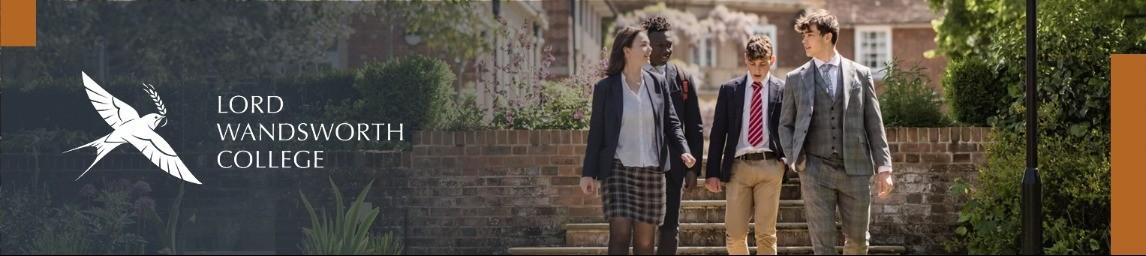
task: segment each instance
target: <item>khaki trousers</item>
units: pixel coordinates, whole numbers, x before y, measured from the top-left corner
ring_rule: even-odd
[[[725,221],[727,250],[730,255],[745,255],[749,253],[747,242],[748,227],[750,218],[755,218],[755,236],[758,255],[775,255],[777,251],[776,225],[778,216],[781,187],[785,166],[778,160],[734,160],[730,181],[726,185],[726,197],[727,201]]]

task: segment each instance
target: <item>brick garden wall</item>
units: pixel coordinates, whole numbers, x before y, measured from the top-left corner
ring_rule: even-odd
[[[579,131],[477,131],[473,132],[419,132],[414,137],[414,146],[409,158],[410,167],[401,169],[404,181],[384,189],[383,194],[407,194],[405,209],[409,211],[406,229],[407,253],[430,253],[505,254],[508,247],[538,245],[559,245],[564,243],[563,223],[584,222],[601,217],[600,200],[582,196],[579,190],[580,168],[587,132]]]
[[[386,197],[400,197],[401,204],[387,211],[406,211],[405,230],[408,253],[459,253],[502,254],[510,247],[529,246],[560,246],[564,244],[563,224],[573,222],[592,222],[601,219],[600,200],[580,195],[578,185],[586,131],[477,131],[472,132],[419,132],[415,137],[414,148],[404,161],[409,164],[396,173],[379,173],[379,179],[389,179],[394,182],[379,188]],[[882,245],[905,245],[908,253],[942,253],[942,241],[952,237],[960,203],[945,194],[955,178],[972,178],[977,164],[983,162],[989,128],[889,128],[888,135],[896,172],[896,191],[886,200],[873,199],[872,243]]]
[[[510,247],[565,245],[563,223],[601,222],[600,199],[582,196],[579,190],[580,167],[587,131],[477,131],[469,132],[419,132],[413,135],[413,149],[407,152],[379,151],[329,152],[327,169],[307,170],[209,169],[215,159],[213,152],[183,152],[182,156],[206,185],[188,186],[182,215],[197,215],[199,220],[180,229],[185,251],[298,252],[303,228],[309,226],[309,219],[301,207],[298,192],[303,192],[317,204],[332,206],[327,177],[339,185],[346,197],[352,197],[372,179],[375,186],[366,201],[383,209],[375,231],[392,231],[405,242],[406,253],[466,254],[505,254]],[[888,200],[873,200],[872,244],[878,245],[904,245],[910,254],[942,252],[942,241],[952,237],[960,203],[945,194],[954,179],[974,177],[976,164],[984,162],[988,128],[890,128],[888,134],[896,170],[896,190]],[[83,179],[75,181],[77,174],[91,163],[91,154],[44,155],[3,153],[4,184],[34,184],[53,189],[53,199],[72,200],[81,186],[123,178],[133,182],[140,180],[150,182],[160,215],[164,216],[180,182],[157,170],[134,150],[121,150],[111,154]]]
[[[889,198],[882,200],[873,198],[871,235],[873,244],[892,244],[905,246],[908,254],[944,253],[942,242],[954,237],[954,225],[958,219],[958,212],[963,202],[947,195],[948,189],[956,178],[971,179],[976,176],[977,167],[986,161],[986,146],[990,128],[888,128],[887,133],[895,169],[895,190]]]

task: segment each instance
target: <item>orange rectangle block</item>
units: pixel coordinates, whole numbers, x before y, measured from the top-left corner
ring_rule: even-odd
[[[1111,56],[1111,145],[1112,149],[1111,156],[1111,254],[1146,254],[1146,218],[1142,217],[1146,210],[1146,203],[1142,199],[1146,192],[1146,186],[1142,186],[1141,182],[1146,179],[1146,172],[1142,171],[1143,162],[1139,162],[1146,151],[1146,133],[1141,132],[1146,126],[1146,119],[1142,118],[1141,111],[1146,108],[1146,102],[1140,98],[1146,93],[1146,54],[1117,54]]]
[[[34,47],[36,44],[36,0],[2,0],[0,3],[0,47]]]

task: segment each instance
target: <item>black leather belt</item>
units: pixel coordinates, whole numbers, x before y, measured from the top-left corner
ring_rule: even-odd
[[[774,160],[779,158],[778,155],[773,152],[758,152],[756,153],[747,153],[743,155],[737,157],[734,159],[743,160],[750,160],[754,161],[761,160]]]

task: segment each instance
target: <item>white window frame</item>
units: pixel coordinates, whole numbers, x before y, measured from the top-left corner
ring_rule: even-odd
[[[713,36],[705,36],[698,40],[697,41],[693,48],[693,63],[701,67],[715,67],[717,63],[717,58],[719,54],[718,44]]]
[[[777,67],[777,63],[779,59],[777,44],[777,30],[776,26],[772,24],[762,25],[757,24],[752,26],[747,29],[747,33],[751,36],[760,35],[764,35],[768,37],[771,43],[772,49],[772,54],[777,60],[772,63],[771,68],[774,69]]]
[[[885,74],[886,62],[892,61],[894,58],[892,50],[893,41],[892,30],[891,26],[883,25],[869,25],[865,26],[859,26],[855,27],[854,42],[855,40],[855,61],[872,69],[873,79],[882,79]],[[886,41],[882,50],[886,53],[886,58],[883,62],[876,65],[869,65],[867,55],[869,54],[863,46],[866,39],[863,34],[870,32],[882,32]]]

